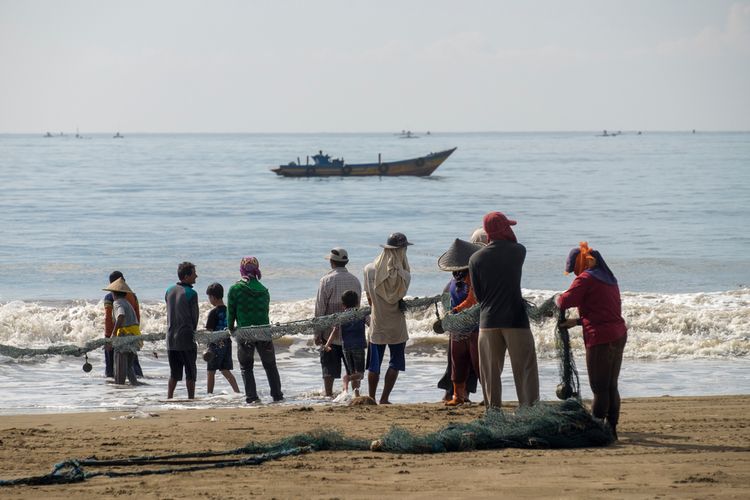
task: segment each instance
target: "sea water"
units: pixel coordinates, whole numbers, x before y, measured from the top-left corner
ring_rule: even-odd
[[[210,308],[203,293],[209,282],[220,281],[227,289],[237,278],[240,257],[257,255],[272,299],[271,321],[280,322],[311,318],[318,280],[329,268],[325,256],[334,245],[348,249],[354,274],[376,257],[389,233],[400,230],[415,244],[407,251],[412,271],[411,297],[439,294],[449,277],[435,263],[456,237],[467,239],[487,211],[500,210],[519,222],[513,229],[528,251],[523,278],[524,295],[537,303],[570,285],[561,270],[568,251],[583,239],[602,252],[620,281],[629,336],[621,380],[622,396],[700,395],[750,392],[750,133],[629,133],[601,138],[595,132],[436,134],[434,133],[407,140],[392,134],[336,134],[128,135],[122,140],[106,135],[43,138],[35,135],[0,135],[0,344],[29,347],[84,343],[103,335],[103,288],[112,269],[120,269],[142,302],[142,331],[152,333],[165,331],[164,289],[176,281],[176,264],[187,259],[197,265],[202,324]],[[106,383],[101,351],[88,353],[93,372],[83,373],[80,358],[52,356],[15,359],[0,356],[0,413],[163,407],[168,369],[163,342],[146,344],[140,354],[146,385],[133,388]],[[305,159],[320,150],[354,164],[411,158],[457,146],[457,151],[428,178],[280,178],[268,170],[278,164]],[[431,331],[434,309],[408,313],[407,371],[400,376],[392,398],[394,402],[438,401],[443,393],[434,385],[445,369],[446,338]],[[287,404],[323,402],[318,355],[308,336],[292,336],[275,342]],[[552,321],[532,325],[539,357],[542,398],[553,399],[558,377]],[[244,403],[217,374],[217,395],[205,395],[205,374],[199,369],[197,406],[236,406]],[[580,332],[573,329],[573,346],[585,396],[589,396]],[[260,363],[255,369],[262,399],[270,399]],[[508,362],[503,398],[516,399]],[[184,386],[178,385],[177,397],[184,397]]]

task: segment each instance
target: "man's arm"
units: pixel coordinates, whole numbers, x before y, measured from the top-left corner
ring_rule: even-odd
[[[125,315],[123,314],[119,314],[121,315],[118,315],[116,320],[114,323],[113,328],[111,331],[109,336],[116,336],[116,334],[117,330],[123,326],[125,319]]]
[[[111,302],[108,302],[105,298],[104,309],[105,318],[104,329],[104,333],[105,337],[109,338],[112,334],[114,323],[112,316],[113,307]],[[109,343],[105,345],[110,345]]]
[[[236,307],[237,309],[236,298],[231,287],[227,296],[227,326],[229,330],[234,330],[235,326],[236,318]]]
[[[199,318],[199,310],[198,295],[196,291],[191,299],[191,318],[193,331],[197,331]]]
[[[317,291],[314,316],[317,317],[327,315],[327,309],[328,297],[330,293],[327,289],[325,282],[321,281]],[[325,342],[325,337],[326,329],[316,329],[314,333],[314,345],[323,345]]]

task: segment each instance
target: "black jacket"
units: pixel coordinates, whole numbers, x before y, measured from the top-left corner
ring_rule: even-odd
[[[471,280],[475,295],[481,307],[480,318],[480,328],[529,328],[529,321],[521,291],[522,269],[526,253],[526,248],[522,244],[502,240],[492,242],[472,255],[469,262],[469,269]]]

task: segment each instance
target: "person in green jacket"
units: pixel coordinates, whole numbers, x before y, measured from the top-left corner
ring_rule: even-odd
[[[267,288],[260,282],[261,274],[257,258],[249,256],[242,259],[240,265],[241,279],[231,287],[228,293],[227,313],[228,317],[228,326],[230,330],[240,327],[270,324],[269,318],[270,296]],[[272,341],[244,341],[238,339],[238,360],[241,366],[241,372],[245,390],[246,402],[252,404],[261,402],[257,392],[253,370],[255,350],[258,352],[270,386],[270,392],[275,403],[284,399],[281,389],[280,377],[276,363],[275,350]]]

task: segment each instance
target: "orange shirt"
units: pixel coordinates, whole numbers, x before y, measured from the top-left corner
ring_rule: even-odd
[[[457,313],[469,308],[477,304],[477,300],[474,293],[473,288],[471,285],[470,276],[467,274],[463,282],[468,286],[469,290],[467,296],[464,301],[459,304],[452,309],[452,313]]]

